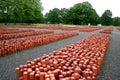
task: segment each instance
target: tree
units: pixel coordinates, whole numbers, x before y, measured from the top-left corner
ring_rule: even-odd
[[[69,9],[64,8],[60,9],[60,16],[59,14],[61,23],[66,24],[67,24],[67,20],[68,18],[67,17]]]
[[[49,12],[45,14],[45,20],[48,22],[50,22],[54,24],[55,23],[62,23],[66,24],[67,23],[66,19],[67,20],[68,9],[64,8],[58,9],[59,8],[55,8],[49,11]]]
[[[1,17],[1,21],[2,19],[5,23],[6,25],[8,21],[9,11],[11,1],[9,0],[0,0],[0,5]]]
[[[27,8],[24,10],[25,20],[26,18],[25,22],[29,23],[34,22],[40,22],[41,18],[42,20],[43,15],[42,14],[42,9],[44,8],[42,8],[40,0],[26,0],[26,2],[24,2],[28,4],[25,4],[24,3],[24,8]]]
[[[106,11],[102,14],[101,21],[102,26],[103,25],[107,25],[108,26],[112,24],[112,12],[109,10],[104,10]]]
[[[46,13],[45,17],[47,21],[54,24],[61,23],[61,19],[60,10],[57,8],[55,8],[51,10],[47,13]]]
[[[88,2],[84,2],[82,3],[78,3],[74,5],[74,6],[69,9],[63,8],[59,10],[58,8],[55,8],[49,11],[45,16],[45,18],[46,20],[51,22],[52,23],[57,23],[72,24],[84,24],[82,25],[86,24],[85,25],[89,23],[94,24],[92,25],[100,23],[99,22],[99,17],[95,10],[96,9],[93,9],[92,5]]]
[[[43,18],[42,12],[43,8],[42,7],[41,1],[39,0],[0,0],[0,14],[3,16],[0,16],[0,21],[7,22],[5,21],[10,22],[14,23],[13,22],[15,23],[18,22],[24,23],[27,22],[25,23],[37,22],[41,22],[42,16]],[[6,14],[5,12],[6,10]]]
[[[93,9],[92,5],[88,2],[84,2],[82,3],[78,3],[76,4],[72,7],[71,7],[69,12],[67,13],[71,16],[69,16],[70,18],[69,19],[70,23],[75,24],[86,24],[90,23],[93,24],[97,24],[99,19],[99,17],[95,10],[96,9]]]
[[[114,26],[120,26],[120,17],[114,17],[112,21],[114,22],[112,22]]]

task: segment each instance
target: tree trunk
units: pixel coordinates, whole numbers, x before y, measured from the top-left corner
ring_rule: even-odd
[[[7,12],[5,15],[5,23],[3,24],[7,25]]]

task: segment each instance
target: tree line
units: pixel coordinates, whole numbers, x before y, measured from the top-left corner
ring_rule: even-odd
[[[3,22],[8,23],[32,23],[41,22],[42,17],[43,19],[42,8],[43,10],[40,0],[0,0],[0,22],[3,23]]]
[[[108,25],[120,26],[120,17],[112,17],[112,12],[109,10],[105,10],[101,17],[99,16],[96,11],[89,2],[86,2],[78,3],[73,6],[69,8],[63,8],[61,9],[55,8],[51,10],[47,13],[44,16],[42,13],[43,9],[42,5],[41,0],[0,0],[0,22],[3,23],[35,23],[43,23],[60,24],[68,24],[83,25],[87,25],[89,23],[93,25],[101,24],[110,26]]]

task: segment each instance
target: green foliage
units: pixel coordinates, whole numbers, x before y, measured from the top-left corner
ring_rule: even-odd
[[[82,2],[84,3],[79,3],[74,5],[70,10],[71,10],[71,16],[72,14],[71,18],[72,17],[73,24],[86,24],[90,23],[93,24],[97,24],[99,16],[97,14],[95,10],[96,9],[93,9],[91,4],[87,2]]]
[[[100,18],[96,12],[96,11],[89,2],[84,2],[75,4],[74,6],[68,9],[64,8],[61,9],[55,8],[51,10],[47,13],[46,13],[44,17],[43,16],[42,12],[43,8],[42,5],[41,0],[0,0],[0,23],[18,23],[34,23],[49,22],[53,24],[57,24],[61,23],[66,24],[71,24],[88,25],[86,24],[91,23],[93,25],[97,25],[95,24],[101,23],[103,25],[109,25],[120,26],[120,17],[118,17],[112,18],[112,12],[109,10],[105,10],[105,11]]]
[[[56,24],[61,22],[60,10],[58,8],[54,8],[54,9],[49,11],[49,13],[45,13],[47,14],[45,16],[47,21],[53,24],[55,23]]]
[[[69,15],[68,17],[68,13],[69,9],[63,8],[60,10],[60,16],[59,14],[60,18],[60,22],[64,24],[67,24],[68,20],[67,22]]]
[[[3,22],[10,22],[14,23],[12,22],[17,23],[17,22],[22,23],[29,23],[33,22],[31,23],[35,22],[33,23],[41,22],[42,16],[43,18],[42,11],[43,9],[41,5],[42,5],[40,1],[41,0],[0,0],[0,21]]]
[[[112,24],[112,12],[109,10],[104,10],[106,11],[102,14],[101,21],[102,26],[103,25],[107,25],[108,26]]]
[[[49,12],[45,14],[45,18],[46,22],[49,22],[53,24],[58,24],[61,23],[66,24],[70,21],[68,20],[69,18],[69,14],[68,16],[69,9],[63,8],[61,9],[55,8],[49,11]]]
[[[53,8],[55,9],[48,11],[50,12],[45,15],[46,20],[50,21],[52,23],[57,23],[72,24],[89,24],[87,23],[95,24],[99,23],[99,17],[96,12],[95,9],[93,9],[91,4],[87,2],[82,2],[84,3],[78,3],[74,5],[74,6],[69,9],[67,9],[63,8],[59,10],[58,8]]]
[[[113,21],[113,25],[116,26],[120,26],[120,17],[114,17],[112,21]]]

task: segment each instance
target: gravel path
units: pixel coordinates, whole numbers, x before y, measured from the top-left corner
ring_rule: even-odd
[[[120,31],[119,31],[116,29],[115,28],[111,35],[111,40],[109,46],[107,50],[107,52],[105,56],[104,61],[103,61],[101,69],[97,80],[120,80]]]
[[[17,80],[15,76],[15,73],[14,72],[16,67],[22,64],[26,64],[24,63],[28,60],[32,60],[41,56],[45,53],[46,54],[52,52],[54,50],[58,50],[63,47],[64,47],[69,44],[73,43],[82,39],[85,37],[86,37],[92,34],[98,33],[101,30],[92,32],[89,33],[86,33],[80,32],[76,30],[76,31],[73,32],[77,32],[80,34],[77,36],[66,39],[51,43],[33,48],[22,51],[20,51],[14,54],[1,57],[0,58],[0,80]],[[102,68],[105,68],[103,67],[107,65],[105,64],[109,64],[109,61],[104,60],[106,61],[104,62]],[[119,48],[118,47],[116,47],[120,45],[118,44],[114,46],[113,49],[115,48]],[[102,80],[101,76],[102,76],[100,71],[100,76],[98,78],[101,80]],[[113,41],[110,45],[110,48],[114,43]],[[108,54],[108,57],[111,57],[111,55],[114,55],[112,54],[112,52],[110,56]],[[120,40],[117,40],[117,38],[115,37],[117,41],[119,41],[120,41]],[[112,36],[115,35],[114,32]],[[108,60],[111,59],[113,58],[109,58],[108,59]],[[113,64],[116,64],[117,63],[118,65],[117,61],[116,63]],[[108,52],[110,49],[109,47]],[[107,71],[109,70],[107,69],[106,69]],[[119,71],[120,71],[120,70],[116,69]],[[113,36],[112,39],[114,38]],[[118,55],[116,56],[119,57]],[[115,60],[117,59],[116,57]],[[119,53],[115,53],[117,54]],[[106,57],[107,58],[107,54]],[[106,80],[105,78],[104,80]],[[115,56],[112,56],[113,57]],[[103,73],[103,70],[102,71]]]

